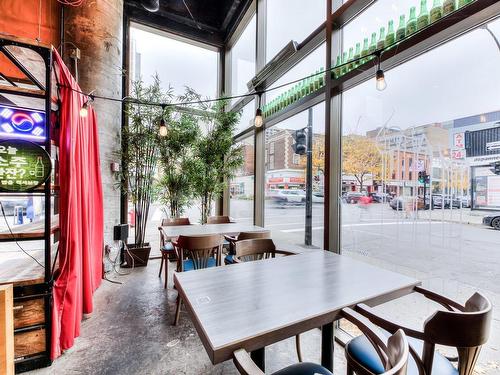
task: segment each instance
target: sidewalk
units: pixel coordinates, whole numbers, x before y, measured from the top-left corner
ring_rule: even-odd
[[[476,211],[469,208],[456,209],[446,209],[438,208],[433,210],[418,211],[418,219],[429,219],[433,221],[440,221],[458,223],[463,224],[482,225],[482,218],[490,213],[486,211]]]

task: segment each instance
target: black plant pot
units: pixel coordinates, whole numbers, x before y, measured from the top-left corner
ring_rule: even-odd
[[[139,247],[135,244],[127,244],[128,249],[124,250],[124,260],[126,261],[126,265],[124,267],[128,268],[133,267],[142,267],[147,266],[151,249],[150,243],[145,243],[143,247]]]

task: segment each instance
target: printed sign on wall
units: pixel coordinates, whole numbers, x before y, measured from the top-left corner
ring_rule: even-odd
[[[50,158],[45,149],[38,145],[28,141],[16,139],[0,141],[0,191],[9,192],[23,192],[30,191],[45,183],[50,175],[52,167]]]

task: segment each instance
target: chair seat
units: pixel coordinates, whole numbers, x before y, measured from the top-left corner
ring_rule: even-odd
[[[170,252],[174,251],[174,247],[172,243],[170,242],[166,242],[164,246],[160,249],[163,251]]]
[[[230,254],[228,255],[226,255],[224,260],[225,264],[232,264],[236,263],[234,261],[234,255]]]
[[[365,336],[361,335],[351,340],[346,346],[347,353],[360,364],[375,374],[381,374],[385,371],[382,363],[373,346]],[[432,375],[457,375],[459,374],[458,370],[454,367],[450,361],[436,351],[434,355],[432,370]],[[423,341],[407,336],[409,345],[413,347],[417,354],[421,355],[423,348]],[[414,358],[409,354],[407,375],[418,375],[418,368]],[[381,330],[387,335],[391,335],[387,331]]]
[[[314,363],[304,362],[302,363],[294,364],[276,372],[272,375],[333,375],[330,371],[323,367]]]
[[[192,259],[187,259],[189,260],[184,260],[183,265],[183,270],[186,271],[190,271],[195,269],[194,264]],[[207,263],[207,267],[215,267],[216,265],[216,259],[212,257],[209,257]]]

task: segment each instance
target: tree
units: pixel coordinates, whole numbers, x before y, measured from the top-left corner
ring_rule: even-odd
[[[342,140],[342,165],[343,173],[354,176],[360,185],[360,190],[362,190],[367,176],[372,174],[372,178],[378,176],[381,172],[381,156],[374,141],[366,137],[355,134],[344,136]]]
[[[159,78],[155,76],[152,84],[146,87],[142,81],[132,82],[131,96],[137,101],[128,102],[125,110],[129,121],[122,131],[123,147],[121,152],[124,163],[124,167],[120,175],[120,182],[128,190],[129,196],[134,206],[135,224],[135,246],[140,247],[145,246],[145,237],[150,205],[155,197],[154,179],[158,158],[158,144],[160,140],[158,133],[158,125],[162,116],[168,116],[168,107],[164,110],[156,106],[144,105],[139,103],[167,103],[172,97],[171,90],[163,92],[161,88]]]
[[[160,139],[159,145],[160,165],[160,176],[157,183],[159,200],[165,206],[168,216],[172,218],[180,217],[190,202],[193,196],[193,177],[188,171],[189,160],[193,154],[193,150],[198,141],[200,130],[197,118],[193,113],[181,113],[175,118],[173,117],[165,120],[168,125],[168,131],[166,136]],[[183,101],[187,102],[193,99],[189,90],[186,95],[179,98],[179,101]]]
[[[244,160],[241,146],[233,146],[233,136],[240,117],[240,112],[225,112],[224,110],[228,104],[228,100],[222,100],[211,104],[201,104],[200,108],[203,114],[201,120],[205,128],[194,146],[193,153],[186,166],[187,172],[192,176],[193,190],[194,196],[200,199],[201,222],[205,224],[211,213],[214,200],[221,196],[229,180],[235,176],[236,172],[243,164]]]

